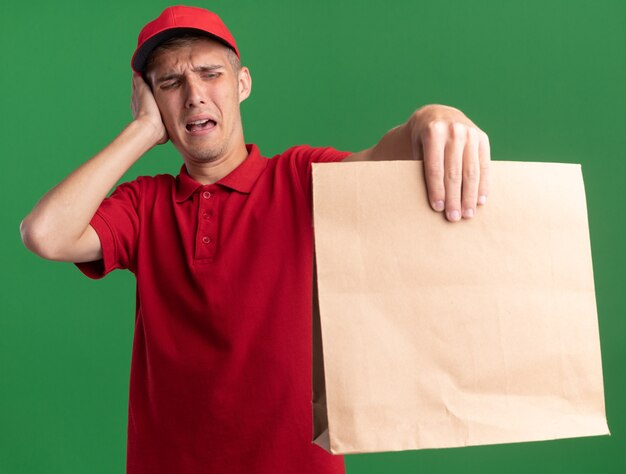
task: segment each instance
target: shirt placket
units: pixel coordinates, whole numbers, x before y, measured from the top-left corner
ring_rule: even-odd
[[[217,244],[217,228],[220,192],[216,185],[208,185],[201,188],[199,194],[198,217],[198,223],[196,236],[195,255],[195,260],[201,260],[212,259],[215,255]]]

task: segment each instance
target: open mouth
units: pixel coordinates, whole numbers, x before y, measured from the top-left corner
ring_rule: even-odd
[[[205,130],[212,128],[216,125],[216,121],[209,119],[200,119],[202,120],[197,120],[190,122],[186,124],[186,129],[190,132],[195,132]]]

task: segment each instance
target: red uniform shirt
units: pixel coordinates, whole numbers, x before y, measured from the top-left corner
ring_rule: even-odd
[[[202,185],[189,176],[184,165],[178,177],[163,175],[144,177],[121,185],[102,204],[91,222],[101,240],[103,260],[77,265],[88,277],[99,278],[117,267],[130,269],[137,279],[137,302],[130,385],[127,460],[128,474],[272,473],[327,474],[344,472],[342,456],[333,456],[312,444],[311,327],[313,242],[311,186],[311,162],[340,161],[349,154],[329,148],[294,147],[268,161],[252,144],[246,161],[216,184]]]

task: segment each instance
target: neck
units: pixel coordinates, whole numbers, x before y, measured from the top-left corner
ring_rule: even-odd
[[[243,141],[240,145],[217,159],[209,162],[197,161],[190,159],[184,159],[187,171],[193,179],[202,184],[212,184],[218,181],[227,175],[240,165],[246,158],[248,154],[247,150]]]

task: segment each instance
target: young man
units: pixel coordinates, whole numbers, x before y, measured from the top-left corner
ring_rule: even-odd
[[[216,14],[201,9],[180,6],[168,8],[141,31],[133,62],[133,120],[112,143],[45,195],[20,226],[25,246],[46,259],[75,262],[86,275],[98,279],[117,267],[131,270],[137,278],[137,308],[130,383],[127,466],[128,473],[343,473],[343,460],[311,444],[311,326],[313,235],[311,224],[311,166],[312,162],[393,159],[424,159],[429,200],[434,210],[444,212],[450,221],[471,217],[486,198],[489,151],[487,136],[456,108],[429,105],[416,111],[407,122],[386,134],[373,148],[352,154],[329,148],[294,147],[271,159],[263,158],[255,145],[245,145],[239,106],[250,94],[252,81],[249,69],[240,65],[236,41]],[[125,172],[149,149],[171,139],[184,163],[178,176],[142,177],[119,186],[108,199],[106,195]]]

